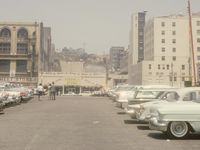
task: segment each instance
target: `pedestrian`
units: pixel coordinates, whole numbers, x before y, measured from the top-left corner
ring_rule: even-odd
[[[44,89],[41,83],[40,83],[37,88],[38,100],[40,100],[40,98],[42,95],[44,91]]]
[[[51,88],[52,88],[51,84],[49,84],[48,89],[49,100],[53,99],[52,98]]]
[[[54,84],[54,82],[52,82],[51,92],[52,96],[52,100],[56,100],[55,96],[56,94],[56,88]]]

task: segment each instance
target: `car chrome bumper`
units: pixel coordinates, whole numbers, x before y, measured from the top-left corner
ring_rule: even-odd
[[[168,123],[166,122],[160,122],[155,118],[151,118],[149,121],[149,128],[153,130],[163,131],[167,131],[167,127]]]
[[[126,115],[127,113],[130,117],[135,119],[136,117],[134,109],[125,108]]]

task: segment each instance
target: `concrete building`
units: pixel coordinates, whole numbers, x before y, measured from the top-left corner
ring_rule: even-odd
[[[37,80],[39,72],[47,71],[49,62],[48,58],[48,54],[51,46],[51,41],[50,28],[43,27],[43,23],[29,23],[7,22],[1,22],[0,25],[0,82],[11,82],[27,84],[37,84]]]
[[[124,50],[124,53],[121,59],[120,64],[120,74],[128,74],[128,48],[125,52]]]
[[[111,72],[119,72],[120,70],[120,64],[122,60],[123,55],[125,54],[124,47],[111,47],[110,50],[110,68]]]
[[[132,67],[133,65],[138,63],[144,60],[144,31],[146,16],[146,12],[144,11],[145,12],[140,12],[136,13],[131,16],[131,27],[129,41],[130,46],[129,48],[128,65],[128,72],[132,72]],[[130,80],[131,76],[128,76],[129,80]]]
[[[129,83],[134,84],[141,84],[145,85],[152,84],[165,84],[180,87],[184,87],[184,81],[189,81],[191,77],[195,77],[192,74],[191,52],[191,48],[189,32],[189,21],[187,16],[181,15],[173,15],[171,16],[155,17],[147,22],[145,28],[144,47],[144,61],[141,62],[132,66],[132,71],[130,74],[130,79],[131,79]],[[192,20],[193,28],[194,49],[195,53],[195,61],[196,67],[200,62],[200,14],[193,14]],[[198,71],[197,72],[197,76],[199,76]]]

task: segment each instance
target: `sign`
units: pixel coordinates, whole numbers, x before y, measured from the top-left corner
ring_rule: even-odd
[[[79,78],[75,78],[69,77],[71,78],[66,78],[65,81],[65,85],[80,85],[81,83]]]

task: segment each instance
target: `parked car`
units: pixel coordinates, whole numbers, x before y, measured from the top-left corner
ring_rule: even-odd
[[[165,104],[167,105],[169,103],[179,103],[181,101],[192,101],[193,99],[187,96],[196,91],[199,92],[200,92],[200,88],[198,87],[188,87],[186,88],[170,90],[165,92],[164,93],[160,98],[155,101],[144,103],[143,103],[139,105],[134,105],[133,108],[135,112],[136,116],[136,117],[139,121],[143,121],[148,122],[150,117],[150,107],[152,107],[154,105]]]
[[[171,87],[167,88],[166,87],[164,88],[151,88],[141,89],[136,91],[134,96],[132,97],[134,98],[129,98],[128,101],[128,105],[125,109],[125,112],[130,115],[131,118],[136,118],[136,115],[134,110],[136,106],[137,107],[140,106],[135,104],[139,104],[147,102],[154,101],[158,100],[163,93],[168,90],[175,89]]]
[[[117,86],[115,90],[113,91],[112,92],[110,99],[114,101],[116,101],[120,94],[121,93],[125,91],[130,91],[135,89],[135,86],[134,85],[130,85],[124,84],[126,85],[121,85]]]
[[[168,103],[167,105],[164,103],[152,106],[150,110],[151,117],[149,121],[149,125],[150,129],[161,131],[165,133],[171,138],[182,138],[186,137],[189,133],[196,132],[200,132],[200,94],[199,90],[194,90],[194,91],[187,94],[184,98],[185,100],[177,102],[178,103]]]

